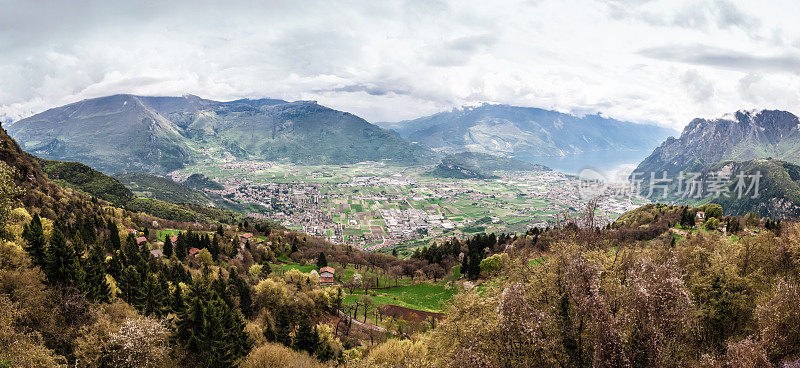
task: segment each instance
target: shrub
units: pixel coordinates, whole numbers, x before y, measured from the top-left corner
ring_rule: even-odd
[[[268,343],[253,350],[241,363],[240,368],[280,367],[293,368],[307,368],[324,367],[321,364],[307,354],[300,352],[294,351],[286,347],[276,344]]]

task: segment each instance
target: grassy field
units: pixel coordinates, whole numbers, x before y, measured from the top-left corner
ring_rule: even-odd
[[[444,282],[438,282],[434,283],[429,281],[420,284],[410,285],[387,289],[375,290],[371,290],[367,293],[377,305],[393,304],[415,309],[433,312],[442,312],[446,304],[452,296],[458,292],[456,288],[447,288]],[[345,296],[344,303],[348,305],[352,305],[359,299],[364,296],[363,289],[353,294],[349,294]]]

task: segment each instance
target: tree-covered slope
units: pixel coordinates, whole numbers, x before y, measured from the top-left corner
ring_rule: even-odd
[[[106,175],[83,164],[78,162],[68,162],[44,159],[39,159],[42,169],[50,179],[61,185],[73,188],[107,201],[119,205],[123,205],[135,197],[133,193],[115,178]]]
[[[726,214],[735,215],[741,215],[751,212],[757,212],[763,217],[767,217],[779,219],[793,219],[800,218],[800,166],[788,162],[771,159],[756,159],[745,161],[725,161],[710,166],[703,172],[707,175],[722,172],[729,172],[735,175],[725,189],[724,193],[718,196],[710,195],[701,202],[712,202],[721,204]],[[743,196],[739,197],[738,181],[735,176],[741,174],[748,175],[744,183],[747,187],[742,188]],[[757,174],[760,178],[758,184],[758,192],[756,197],[755,185],[750,192],[745,192]]]
[[[516,159],[475,152],[461,152],[443,157],[438,165],[427,174],[431,176],[444,178],[467,179],[485,179],[495,177],[493,171],[520,171],[551,170],[545,166],[533,164]]]
[[[139,197],[156,199],[162,201],[173,203],[182,203],[200,205],[208,205],[212,202],[200,192],[168,178],[139,172],[128,172],[115,176],[119,181],[135,193]]]
[[[202,174],[198,173],[194,173],[189,176],[183,183],[187,187],[198,190],[221,190],[225,188],[222,185],[216,182]]]

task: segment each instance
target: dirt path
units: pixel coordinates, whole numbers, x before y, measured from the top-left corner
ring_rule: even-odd
[[[345,319],[362,328],[380,332],[383,333],[390,333],[394,334],[394,333],[382,327],[373,324],[367,323],[362,322],[355,318],[352,318],[341,310],[337,310],[340,317]]]

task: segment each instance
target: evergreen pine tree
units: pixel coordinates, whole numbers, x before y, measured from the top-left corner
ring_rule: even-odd
[[[240,247],[238,241],[231,247],[231,250],[229,256],[229,257],[234,258],[237,256],[240,250]],[[245,243],[245,248],[249,248],[250,246],[249,240],[248,239]]]
[[[119,281],[118,286],[121,291],[121,296],[123,300],[138,310],[142,310],[144,306],[144,301],[145,297],[142,288],[142,278],[139,273],[134,267],[129,265],[123,271]]]
[[[318,256],[316,264],[318,268],[322,268],[327,266],[328,265],[325,254],[324,252],[320,252]]]
[[[144,296],[143,305],[143,313],[147,316],[154,315],[159,317],[163,315],[165,298],[161,285],[155,275],[149,273],[145,278],[143,286],[144,291],[143,292]]]
[[[162,249],[164,257],[168,259],[172,257],[173,253],[173,245],[171,239],[171,238],[168,234],[165,238],[164,242],[163,249]]]
[[[54,284],[64,284],[81,288],[83,280],[83,271],[81,267],[79,257],[74,250],[71,245],[67,243],[65,236],[59,228],[55,228],[51,237],[49,246],[46,249],[44,270],[49,281]]]
[[[182,292],[182,288],[180,284],[175,284],[175,289],[172,294],[171,303],[170,307],[173,313],[179,316],[183,315],[186,311],[186,307],[183,296]]]
[[[104,255],[104,251],[102,245],[96,244],[92,248],[84,266],[85,274],[85,284],[87,299],[94,302],[109,302],[111,295],[111,290],[106,278],[105,267],[103,259]]]
[[[185,233],[179,233],[177,237],[176,243],[174,248],[174,252],[177,258],[181,260],[185,258],[188,251],[186,241],[186,237]]]
[[[316,326],[312,326],[308,318],[304,316],[298,325],[293,345],[292,347],[296,350],[308,352],[312,356],[320,345],[320,340]]]
[[[110,232],[109,239],[109,244],[112,250],[120,250],[121,246],[121,240],[119,236],[119,229],[114,221],[110,221],[108,227]]]
[[[214,236],[212,241],[211,242],[209,249],[208,249],[211,254],[214,261],[218,261],[218,256],[220,252],[219,238],[218,236]]]
[[[248,336],[245,329],[246,328],[246,324],[240,313],[234,309],[229,308],[224,310],[223,319],[224,317],[224,340],[230,343],[224,348],[228,353],[228,359],[232,362],[248,354],[251,347]]]
[[[44,265],[45,255],[46,241],[41,220],[38,214],[35,214],[29,224],[25,225],[22,234],[23,239],[27,242],[25,249],[32,258],[34,265],[38,265],[40,266]]]
[[[283,309],[278,310],[275,317],[275,326],[277,342],[278,342],[286,346],[292,346],[292,338],[291,334],[293,329],[290,316],[284,307]]]
[[[124,254],[128,265],[135,264],[139,262],[139,247],[136,242],[136,240],[133,234],[129,234],[124,247]]]
[[[119,251],[115,251],[112,253],[112,257],[109,262],[107,271],[115,280],[119,280],[123,270],[122,257]]]
[[[250,289],[246,282],[242,278],[238,276],[235,269],[231,268],[230,274],[231,276],[229,281],[231,286],[235,287],[239,298],[239,307],[245,317],[249,318],[252,313],[252,298]]]

